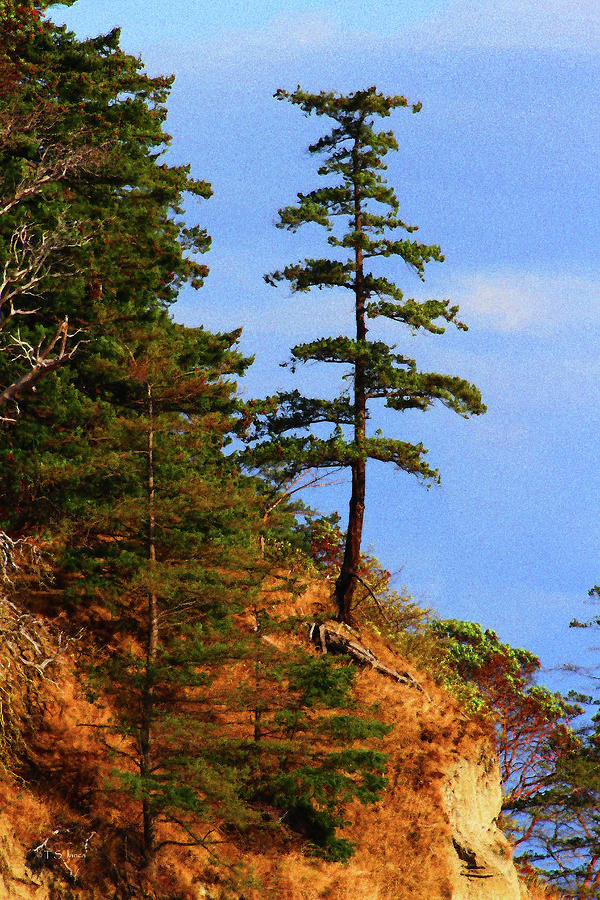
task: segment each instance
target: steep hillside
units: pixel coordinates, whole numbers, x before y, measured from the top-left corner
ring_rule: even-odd
[[[129,801],[116,808],[108,802],[104,784],[113,763],[104,755],[98,737],[110,711],[86,701],[72,649],[49,685],[37,732],[27,735],[29,746],[23,771],[3,776],[0,816],[0,897],[18,900],[91,900],[146,897],[167,900],[411,900],[515,900],[530,896],[519,884],[509,845],[495,823],[500,811],[499,770],[488,729],[465,714],[455,700],[429,678],[398,657],[374,631],[364,628],[346,635],[359,646],[369,649],[384,667],[414,677],[400,681],[368,665],[360,669],[355,688],[357,698],[371,704],[392,728],[385,740],[388,786],[381,800],[374,805],[348,804],[345,833],[356,845],[356,853],[345,866],[311,856],[295,831],[232,831],[214,828],[205,848],[164,845],[153,870],[139,872],[129,857],[128,840],[133,848],[137,811]],[[306,623],[329,605],[329,585],[313,585],[297,600],[281,598],[284,614],[294,613]],[[290,636],[267,637],[285,652],[286,642],[308,642],[308,629],[304,623]],[[161,839],[176,838],[164,824]],[[342,635],[339,624],[330,622],[330,629]]]

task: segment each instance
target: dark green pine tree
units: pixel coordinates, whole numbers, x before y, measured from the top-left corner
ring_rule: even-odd
[[[80,440],[65,440],[60,460],[54,452],[38,460],[36,473],[49,511],[45,526],[53,533],[56,558],[55,581],[62,589],[64,606],[98,638],[91,679],[99,695],[111,698],[112,721],[102,740],[116,759],[114,787],[140,810],[142,861],[151,865],[166,840],[160,824],[167,822],[181,827],[180,843],[202,843],[212,828],[294,830],[329,860],[345,860],[354,852],[351,842],[336,835],[346,818],[345,804],[355,798],[366,803],[378,800],[385,783],[385,758],[374,743],[390,730],[357,704],[352,695],[355,669],[346,659],[316,658],[292,640],[288,647],[277,647],[300,623],[283,619],[261,586],[271,564],[262,557],[257,537],[264,523],[254,482],[238,473],[234,457],[221,453],[228,434],[242,426],[244,414],[233,394],[230,376],[240,374],[247,363],[231,349],[236,335],[215,335],[174,325],[164,318],[152,328],[143,326],[120,338],[121,359],[105,367],[104,379],[115,399],[103,418]]]
[[[208,705],[209,669],[240,653],[232,618],[243,611],[258,587],[262,572],[253,564],[259,552],[252,526],[252,492],[221,452],[226,435],[234,428],[232,414],[237,406],[229,376],[242,372],[247,362],[231,349],[236,335],[217,336],[163,322],[157,328],[134,331],[122,345],[121,366],[104,375],[115,385],[121,380],[120,395],[107,421],[89,435],[87,459],[80,454],[71,466],[50,463],[40,474],[57,505],[71,497],[62,526],[65,544],[58,576],[76,610],[84,603],[111,614],[103,626],[106,649],[93,669],[94,684],[113,701],[114,717],[105,744],[126,763],[116,766],[117,789],[141,803],[143,860],[150,864],[161,844],[156,832],[161,821],[180,824],[183,842],[202,843],[194,825],[211,822],[216,815],[239,825],[247,820],[247,808],[238,795],[236,774],[214,747],[219,737],[199,710]]]
[[[347,804],[353,801],[369,804],[379,800],[386,785],[386,756],[381,751],[379,740],[392,729],[374,715],[373,709],[356,698],[354,691],[356,668],[347,657],[311,653],[288,636],[306,623],[281,615],[277,601],[263,591],[253,610],[243,656],[243,675],[237,688],[229,686],[223,700],[221,726],[225,735],[232,724],[232,713],[246,714],[240,741],[223,742],[222,750],[237,771],[247,773],[241,789],[251,811],[260,811],[267,828],[278,839],[290,829],[301,836],[313,852],[329,860],[345,862],[354,854],[354,840],[338,835],[338,829],[349,824]]]
[[[173,302],[183,282],[199,285],[206,271],[194,255],[206,249],[210,241],[202,228],[186,227],[181,217],[184,192],[207,198],[211,187],[190,177],[188,166],[168,166],[159,159],[171,140],[164,130],[167,98],[172,78],[149,78],[140,61],[119,48],[119,31],[83,41],[44,18],[45,2],[5,0],[0,28],[0,260],[0,416],[11,419],[43,376],[68,366],[72,358],[108,353],[108,323]],[[87,380],[82,389],[91,390]]]
[[[269,284],[287,280],[295,294],[323,288],[348,290],[354,297],[355,329],[352,335],[318,339],[292,348],[292,365],[313,361],[340,364],[348,387],[332,400],[305,397],[297,391],[280,394],[277,412],[256,429],[260,440],[248,457],[258,465],[283,460],[294,470],[312,467],[349,467],[352,483],[345,553],[336,586],[338,618],[350,622],[364,518],[366,465],[368,458],[390,463],[425,480],[436,480],[439,474],[425,462],[423,446],[367,432],[371,402],[379,400],[392,410],[427,409],[437,401],[465,417],[486,411],[477,387],[458,377],[419,371],[415,361],[384,342],[369,340],[367,321],[379,317],[408,326],[411,331],[425,330],[440,335],[448,322],[464,330],[466,326],[457,319],[458,309],[448,301],[408,299],[394,282],[369,270],[369,263],[398,256],[423,279],[426,263],[444,259],[438,245],[424,245],[408,237],[391,237],[396,230],[409,234],[417,230],[400,219],[397,195],[382,177],[385,154],[399,148],[392,132],[374,130],[374,119],[389,116],[394,109],[409,106],[403,96],[386,96],[373,87],[344,96],[333,92],[307,93],[299,88],[292,93],[279,89],[274,96],[299,106],[306,115],[326,116],[334,121],[334,128],[309,147],[310,152],[323,157],[318,171],[329,183],[306,194],[298,193],[298,204],[281,209],[278,227],[296,231],[301,225],[316,224],[331,232],[327,241],[337,255],[326,258],[310,258],[265,276]],[[329,437],[301,434],[324,424],[331,429]]]
[[[181,286],[187,282],[199,287],[207,270],[196,255],[208,249],[210,239],[200,227],[187,228],[181,217],[184,193],[208,198],[211,186],[190,178],[188,166],[167,166],[160,159],[171,138],[163,131],[170,78],[149,78],[138,59],[121,51],[118,32],[83,41],[43,17],[46,2],[5,0],[5,18],[0,18],[3,55],[0,61],[4,78],[0,87],[0,265],[3,277],[0,292],[0,418],[18,420],[5,423],[0,432],[0,528],[24,534],[43,523],[46,507],[36,488],[35,462],[47,453],[65,454],[64,447],[98,426],[122,388],[121,377],[113,385],[104,375],[119,358],[119,337],[136,324],[151,323],[174,301]]]

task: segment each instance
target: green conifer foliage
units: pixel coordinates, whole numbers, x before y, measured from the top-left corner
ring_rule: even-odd
[[[347,658],[309,653],[295,642],[286,641],[286,635],[298,629],[299,621],[280,617],[276,604],[264,599],[253,609],[253,623],[245,654],[246,677],[237,691],[229,691],[229,708],[249,711],[241,741],[231,746],[237,770],[247,772],[243,793],[252,809],[260,811],[269,831],[276,831],[276,823],[301,835],[316,854],[333,861],[346,861],[355,852],[352,840],[338,837],[337,830],[348,823],[345,805],[354,799],[367,805],[379,799],[386,784],[385,769],[386,757],[378,747],[380,739],[391,730],[352,695],[357,670]]]
[[[207,198],[211,187],[189,177],[189,166],[166,166],[160,158],[171,138],[163,131],[170,79],[146,75],[139,60],[119,49],[119,31],[84,41],[42,17],[45,4],[5,0],[6,17],[1,24],[7,38],[0,66],[6,77],[0,100],[0,270],[4,276],[0,290],[0,414],[6,421],[0,439],[0,489],[4,527],[24,531],[43,520],[46,508],[35,487],[34,454],[64,452],[63,440],[76,442],[110,414],[110,404],[124,388],[121,376],[111,383],[108,377],[119,357],[119,337],[135,321],[152,323],[173,300],[184,281],[199,286],[207,270],[196,255],[208,249],[210,239],[200,227],[187,228],[181,217],[184,193]],[[22,414],[18,428],[12,423]]]
[[[486,411],[477,388],[460,377],[419,371],[415,361],[384,342],[368,340],[367,320],[381,317],[406,326],[413,332],[423,330],[440,335],[448,323],[465,330],[466,326],[458,320],[458,308],[447,301],[408,299],[393,281],[368,269],[370,264],[398,256],[423,279],[427,263],[444,259],[439,246],[420,243],[409,236],[417,229],[400,219],[397,195],[382,176],[385,154],[399,148],[392,131],[375,131],[375,119],[389,116],[395,109],[409,106],[404,96],[386,96],[373,87],[345,96],[331,92],[307,93],[299,87],[292,93],[278,89],[275,98],[296,104],[306,114],[332,118],[335,127],[308,148],[322,158],[318,173],[329,180],[326,186],[298,195],[298,203],[280,210],[278,226],[295,232],[302,225],[315,224],[329,231],[328,244],[337,255],[326,258],[311,258],[264,276],[270,285],[287,280],[295,294],[325,288],[350,291],[354,298],[355,330],[352,335],[317,339],[293,347],[291,366],[312,361],[339,364],[348,387],[332,400],[305,397],[298,391],[279,394],[277,412],[258,428],[259,443],[248,456],[257,464],[285,461],[292,470],[313,467],[347,467],[351,469],[352,487],[344,560],[336,585],[338,617],[349,622],[358,569],[365,502],[366,459],[388,462],[426,481],[438,479],[438,473],[427,464],[424,446],[367,432],[372,401],[382,401],[390,410],[426,410],[437,401],[465,417]],[[322,425],[331,427],[329,436],[318,437]],[[317,427],[317,434],[302,434]]]
[[[189,177],[189,167],[164,165],[159,158],[171,139],[163,130],[171,78],[149,78],[138,59],[120,50],[118,30],[84,42],[45,19],[39,3],[4,1],[8,13],[1,26],[6,40],[0,68],[0,198],[0,416],[14,418],[19,403],[44,375],[68,364],[75,352],[108,351],[107,340],[100,344],[107,321],[171,303],[184,281],[199,286],[207,270],[195,257],[208,247],[209,239],[203,229],[186,227],[181,218],[184,191],[207,198],[211,187]]]
[[[121,374],[128,373],[119,404],[113,406],[114,418],[94,435],[100,449],[90,454],[88,466],[76,465],[81,480],[68,512],[64,575],[72,602],[88,601],[110,610],[108,654],[93,668],[97,685],[114,698],[115,718],[107,743],[114,751],[124,736],[130,742],[125,755],[134,765],[120,766],[116,775],[120,789],[140,800],[143,826],[143,853],[150,863],[161,843],[157,837],[158,821],[179,822],[187,840],[201,842],[193,823],[208,822],[225,807],[232,822],[245,822],[246,812],[235,791],[237,776],[215,751],[216,733],[198,709],[208,702],[203,692],[210,683],[209,669],[236,652],[236,637],[231,635],[233,615],[242,610],[259,582],[250,565],[258,550],[246,510],[251,509],[251,489],[244,489],[231,463],[220,454],[225,435],[232,429],[232,384],[225,376],[244,370],[245,361],[229,348],[236,335],[216,336],[163,323],[161,329],[135,335],[122,347]],[[53,485],[57,498],[65,494],[59,471]]]
[[[291,828],[327,859],[345,860],[352,852],[352,844],[335,833],[345,822],[344,803],[353,799],[373,803],[384,788],[385,757],[373,745],[388,729],[355,704],[352,695],[355,669],[344,660],[316,657],[294,643],[280,649],[277,642],[301,625],[297,620],[286,621],[263,596],[262,583],[272,561],[264,562],[257,538],[263,523],[254,483],[237,472],[234,459],[221,453],[228,434],[236,429],[238,406],[229,376],[240,374],[246,363],[231,347],[237,335],[216,335],[171,324],[165,317],[152,328],[136,328],[120,340],[121,355],[103,374],[114,398],[106,415],[79,440],[66,435],[61,456],[48,452],[36,465],[48,508],[46,523],[64,547],[55,572],[66,605],[99,641],[91,677],[97,693],[110,697],[115,716],[103,737],[107,750],[116,755],[115,789],[139,804],[144,862],[151,863],[165,842],[160,823],[178,823],[182,842],[203,843],[212,828],[278,830]]]

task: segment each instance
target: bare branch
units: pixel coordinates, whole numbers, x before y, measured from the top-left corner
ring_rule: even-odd
[[[18,542],[10,538],[5,532],[0,530],[0,581],[7,582],[11,580],[9,573],[15,572],[18,568],[15,558],[15,552]]]
[[[25,359],[31,367],[19,378],[0,393],[0,407],[16,399],[26,391],[34,390],[38,382],[47,375],[55,371],[67,362],[72,359],[83,341],[79,341],[67,350],[67,341],[82,332],[78,331],[68,334],[68,316],[59,324],[52,338],[46,344],[42,341],[34,348],[18,336],[14,338],[11,345],[19,348],[22,352],[17,358]]]
[[[14,305],[18,300],[24,298],[39,298],[42,282],[50,278],[62,277],[70,268],[64,257],[67,251],[84,246],[90,242],[91,234],[84,234],[77,222],[68,224],[64,213],[51,230],[41,231],[28,222],[23,223],[15,229],[9,240],[9,251],[0,276],[0,331],[6,330],[16,317],[35,315],[40,309]],[[63,264],[58,270],[56,263],[59,256]]]
[[[22,166],[21,176],[16,184],[8,184],[7,179],[0,174],[0,217],[11,212],[26,200],[39,195],[45,186],[86,177],[93,177],[106,165],[109,153],[109,142],[97,145],[91,139],[90,129],[81,128],[69,134],[68,139],[56,140],[56,127],[60,124],[64,114],[51,103],[37,105],[36,109],[26,113],[20,108],[17,100],[16,105],[4,107],[0,119],[0,152],[11,150],[22,141],[22,136],[27,135],[38,151],[21,160]]]
[[[70,218],[68,186],[84,179],[93,179],[107,168],[111,152],[111,142],[95,145],[89,128],[80,128],[65,136],[60,132],[64,114],[52,101],[38,104],[34,110],[25,112],[17,96],[14,103],[5,103],[0,111],[0,155],[6,154],[15,160],[15,165],[0,168],[0,219],[11,213],[12,234],[5,236],[0,271],[0,333],[5,337],[0,352],[11,355],[16,347],[21,353],[15,358],[27,363],[28,369],[9,386],[0,386],[0,408],[11,402],[15,404],[13,414],[0,416],[0,422],[14,423],[19,415],[18,398],[34,388],[41,379],[70,360],[79,345],[67,349],[68,330],[66,318],[55,325],[56,331],[34,348],[22,341],[19,333],[14,334],[14,325],[26,318],[34,319],[41,314],[40,300],[50,280],[62,278],[73,268],[71,251],[84,246],[92,240],[92,225],[84,228],[78,220]],[[63,209],[55,222],[37,223],[30,221],[28,209],[32,198],[41,197],[51,185],[66,185],[60,198]],[[26,141],[27,151],[22,149]]]
[[[8,651],[7,659],[0,663],[0,669],[8,668],[15,664],[19,667],[34,669],[40,677],[46,678],[46,669],[58,660],[65,648],[62,633],[56,643],[51,644],[45,628],[40,620],[20,609],[6,597],[0,597],[0,633],[3,647]]]

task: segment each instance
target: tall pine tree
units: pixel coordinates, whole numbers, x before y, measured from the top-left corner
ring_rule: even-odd
[[[423,279],[426,263],[443,259],[439,246],[422,244],[405,236],[399,239],[387,236],[398,230],[409,234],[417,230],[400,219],[397,195],[381,175],[386,153],[399,148],[392,132],[374,130],[375,118],[389,116],[394,109],[409,106],[404,96],[386,96],[373,87],[345,96],[332,92],[308,93],[299,88],[292,93],[278,89],[275,98],[297,104],[306,115],[326,116],[334,121],[334,128],[309,147],[310,152],[324,157],[317,172],[330,180],[328,185],[298,196],[298,204],[281,209],[278,227],[296,231],[302,225],[315,224],[329,230],[328,244],[340,254],[330,258],[310,258],[264,277],[270,285],[287,280],[295,294],[323,288],[348,290],[354,297],[355,333],[334,338],[321,338],[292,347],[292,366],[311,361],[341,364],[348,387],[332,400],[304,397],[299,391],[280,393],[278,409],[258,430],[261,440],[249,456],[256,464],[285,460],[293,470],[311,467],[347,467],[351,470],[352,484],[345,552],[335,591],[339,620],[351,621],[353,596],[356,591],[365,504],[366,465],[368,458],[391,463],[425,480],[437,479],[439,474],[426,463],[424,446],[368,433],[367,427],[372,401],[381,400],[390,410],[426,409],[438,401],[465,417],[486,411],[477,387],[458,377],[419,371],[415,361],[384,342],[368,340],[367,320],[380,317],[408,326],[413,332],[423,330],[440,335],[448,322],[464,330],[466,326],[457,319],[458,309],[448,301],[408,299],[394,282],[369,270],[369,263],[398,256]],[[301,434],[325,423],[331,429],[329,437]]]
[[[230,348],[237,335],[217,336],[164,321],[151,329],[136,329],[121,344],[122,358],[111,374],[113,386],[120,382],[119,399],[112,404],[110,417],[91,433],[87,460],[78,455],[72,466],[50,465],[41,473],[59,505],[68,492],[71,498],[63,523],[65,549],[59,574],[71,604],[104,611],[105,651],[99,644],[92,676],[100,691],[112,698],[113,718],[105,745],[124,759],[116,774],[118,788],[141,805],[143,858],[150,864],[161,844],[156,834],[160,821],[178,822],[184,833],[181,841],[201,842],[193,823],[209,821],[224,808],[235,824],[246,819],[244,804],[236,796],[234,772],[219,760],[209,716],[200,714],[210,682],[209,669],[238,651],[232,624],[233,615],[244,610],[261,578],[252,563],[258,552],[251,526],[252,488],[244,485],[231,462],[220,453],[237,404],[228,375],[239,374],[247,363]]]

